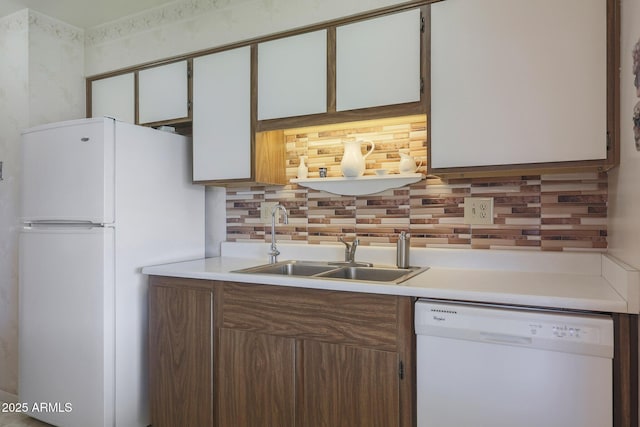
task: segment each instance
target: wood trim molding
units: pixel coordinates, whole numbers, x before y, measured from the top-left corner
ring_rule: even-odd
[[[139,124],[139,100],[138,96],[139,90],[139,74],[137,69],[134,73],[134,112],[135,122]]]
[[[412,426],[415,418],[415,414],[417,410],[417,395],[416,354],[416,338],[414,324],[414,310],[416,298],[410,297],[398,297],[398,347],[403,362],[404,376],[400,383],[400,426]]]
[[[85,107],[86,117],[88,118],[92,117],[92,80],[87,79],[85,80],[86,102]]]
[[[256,180],[256,134],[256,130],[258,103],[258,51],[257,44],[252,44],[250,50],[250,57],[251,55],[250,64],[250,81],[251,79],[250,88],[250,124],[251,132],[250,139],[251,137],[250,146],[251,156],[250,160],[251,164],[251,181]]]
[[[316,126],[349,122],[394,117],[416,115],[426,113],[426,103],[418,102],[409,103],[342,111],[338,112],[332,112],[303,116],[299,116],[260,121],[256,123],[255,132],[271,130]]]
[[[620,12],[620,0],[608,0],[607,3],[607,126],[609,137],[609,145],[607,148],[607,163],[611,166],[617,166],[620,162],[620,69],[621,55],[620,48],[621,44],[620,39],[621,17]]]
[[[595,160],[591,161],[585,161],[536,163],[517,165],[495,165],[459,168],[440,168],[436,170],[428,169],[429,173],[445,180],[450,179],[466,178],[487,177],[514,176],[521,175],[536,175],[557,173],[560,171],[563,173],[576,173],[591,172],[595,171],[602,172],[608,171],[612,166],[608,165],[604,160]],[[429,132],[429,120],[427,124]]]
[[[638,327],[639,315],[617,314],[613,314],[614,325],[614,351],[613,374],[613,386],[614,418],[613,423],[614,427],[637,427],[639,422],[638,400],[639,396],[638,363]]]
[[[430,17],[430,6],[426,5],[420,8],[421,14],[421,18],[423,25],[421,36],[420,51],[420,55],[422,59],[420,65],[420,73],[422,81],[422,87],[420,99],[420,103],[424,108],[424,113],[430,113],[430,88],[431,84],[430,65],[430,48],[431,32],[429,31],[431,18]]]
[[[334,59],[336,56],[336,27],[334,26],[327,29],[327,110],[326,108],[327,113],[336,113],[336,80],[337,82],[336,73],[336,62]]]

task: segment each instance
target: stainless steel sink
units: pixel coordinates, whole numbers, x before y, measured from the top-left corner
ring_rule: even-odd
[[[336,267],[326,263],[291,261],[284,261],[273,264],[268,264],[235,271],[237,273],[262,274],[271,274],[293,276],[312,276],[319,273],[330,271],[335,269]]]
[[[424,269],[410,268],[363,267],[344,266],[343,267],[320,274],[319,276],[326,278],[381,282],[391,282],[398,283],[407,279],[425,270]]]
[[[319,279],[336,280],[344,280],[364,282],[369,282],[400,283],[428,269],[428,267],[420,267],[398,268],[391,266],[373,266],[353,265],[341,263],[337,263],[288,260],[290,261],[283,261],[273,264],[267,264],[234,271],[234,273],[255,274],[267,274],[278,275],[311,277]]]

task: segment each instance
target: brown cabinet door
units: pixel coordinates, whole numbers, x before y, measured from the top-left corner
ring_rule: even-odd
[[[350,346],[309,341],[304,341],[301,346],[302,350],[302,361],[299,374],[298,409],[299,425],[307,427],[390,427],[399,426],[399,396],[398,353]]]
[[[219,343],[219,427],[294,427],[295,383],[295,340],[291,338],[222,328],[220,332]]]
[[[150,408],[153,427],[202,427],[213,426],[213,380],[212,335],[213,331],[212,318],[212,292],[208,290],[179,287],[150,286],[149,291],[149,362]]]

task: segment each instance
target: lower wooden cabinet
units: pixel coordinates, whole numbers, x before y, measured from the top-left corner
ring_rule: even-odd
[[[305,340],[302,346],[302,374],[300,378],[301,394],[299,412],[300,416],[298,425],[311,427],[316,426],[369,426],[392,427],[400,425],[399,408],[399,360],[397,352],[392,352]]]
[[[213,357],[212,290],[172,286],[167,286],[160,280],[158,284],[149,288],[149,399],[153,427],[201,427],[214,425],[213,376]]]
[[[413,326],[413,300],[406,297],[151,276],[149,293],[149,392],[152,427],[262,427],[412,427],[415,422],[415,338]],[[613,363],[614,377],[614,427],[638,426],[638,315],[614,314],[615,350]]]
[[[413,301],[406,297],[235,283],[152,277],[150,293],[150,360],[152,425],[238,427],[248,426],[409,427],[414,423],[415,384],[414,339],[412,320]],[[204,418],[197,418],[195,405]],[[199,365],[198,376],[191,368]]]
[[[222,328],[220,332],[218,360],[219,372],[219,426],[251,427],[256,426],[293,426],[295,417],[295,339]]]

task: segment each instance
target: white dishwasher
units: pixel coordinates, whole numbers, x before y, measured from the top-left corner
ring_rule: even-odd
[[[417,427],[611,427],[613,422],[612,397],[613,323],[610,316],[572,313],[557,311],[531,310],[511,307],[418,300],[415,307],[415,328],[417,336]]]

